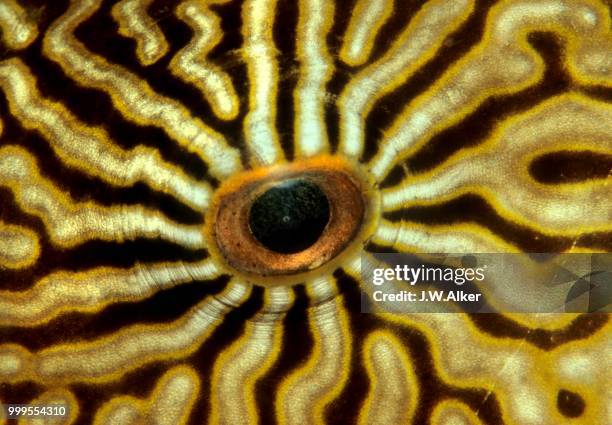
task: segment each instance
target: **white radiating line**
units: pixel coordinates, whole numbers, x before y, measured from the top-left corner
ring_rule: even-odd
[[[59,380],[64,383],[68,382],[94,380],[100,381],[116,379],[117,375],[136,368],[146,362],[169,358],[178,358],[188,355],[199,348],[219,325],[227,313],[245,301],[252,287],[238,281],[232,281],[220,296],[206,298],[181,318],[169,324],[147,325],[135,325],[98,340],[74,344],[57,345],[33,354],[31,358],[29,368],[36,373],[37,380],[52,381]]]
[[[380,28],[392,14],[394,3],[392,0],[358,0],[350,20],[339,55],[342,61],[352,66],[357,66],[363,64],[370,56],[376,38],[379,34]],[[401,13],[401,9],[397,13]]]
[[[245,137],[251,158],[251,162],[255,165],[270,165],[284,159],[284,154],[280,145],[278,135],[275,129],[276,113],[276,96],[279,77],[278,68],[277,51],[274,44],[272,26],[275,18],[276,0],[248,0],[242,5],[243,33],[244,38],[243,55],[246,61],[249,79],[249,111],[245,118],[244,127]]]
[[[129,151],[123,150],[111,141],[107,132],[100,128],[83,125],[63,105],[43,98],[36,88],[36,82],[28,67],[18,59],[10,59],[0,63],[0,86],[4,91],[8,99],[11,112],[21,123],[24,127],[40,131],[50,143],[51,147],[64,162],[87,173],[101,178],[109,183],[124,186],[130,186],[141,180],[155,189],[177,197],[197,209],[206,209],[211,196],[211,190],[208,184],[196,181],[190,178],[179,168],[162,160],[158,152],[148,147],[139,146]]]
[[[297,56],[300,63],[300,75],[295,94],[295,102],[296,116],[295,120],[296,138],[296,156],[310,156],[329,151],[329,146],[324,117],[324,107],[326,99],[325,84],[331,76],[332,66],[331,58],[326,48],[326,37],[333,19],[333,3],[325,0],[300,0],[299,5],[299,15],[297,37]]]
[[[322,423],[325,408],[341,391],[347,380],[352,346],[351,332],[348,328],[348,321],[341,298],[335,298],[311,308],[309,312],[309,320],[315,341],[312,355],[306,364],[291,374],[282,384],[276,401],[277,413],[281,425],[301,425],[305,423]]]
[[[518,252],[517,248],[510,245],[484,228],[470,225],[464,225],[429,227],[417,223],[399,222],[391,222],[383,219],[378,227],[372,239],[376,243],[383,246],[396,248],[406,252],[427,253],[480,253],[503,252]]]
[[[50,182],[42,178],[31,154],[22,148],[8,146],[0,149],[0,185],[7,186],[11,189],[20,208],[39,217],[43,220],[53,242],[63,246],[74,246],[87,240],[96,239],[120,241],[143,237],[161,238],[194,249],[204,248],[205,242],[200,226],[188,226],[175,223],[166,218],[156,211],[152,211],[140,206],[121,205],[108,207],[98,205],[90,201],[84,202],[75,202]]]
[[[306,288],[311,305],[317,305],[326,302],[337,296],[339,292],[337,286],[335,279],[330,275],[322,275],[307,282]]]
[[[0,325],[19,324],[33,326],[68,311],[96,311],[113,302],[132,301],[146,298],[161,290],[169,288],[181,283],[197,280],[209,280],[219,276],[221,272],[210,258],[196,263],[164,263],[145,265],[139,264],[129,269],[102,267],[82,272],[56,272],[45,277],[39,281],[30,289],[17,293],[10,291],[0,291]]]
[[[551,98],[528,111],[514,116],[500,124],[490,137],[488,142],[474,151],[457,154],[444,164],[425,174],[413,176],[400,184],[382,191],[383,210],[390,211],[411,205],[433,202],[468,192],[478,192],[491,201],[502,214],[511,214],[513,219],[540,230],[558,234],[576,235],[592,231],[604,231],[610,228],[610,214],[612,210],[612,186],[608,185],[609,179],[596,179],[570,184],[544,185],[534,180],[529,171],[530,164],[536,155],[565,150],[599,152],[603,155],[612,149],[612,108],[606,103],[593,100],[577,94],[566,94]]]
[[[340,126],[340,152],[353,157],[359,157],[363,151],[365,138],[364,120],[377,100],[398,86],[416,72],[425,61],[434,55],[443,42],[446,36],[458,27],[473,7],[473,0],[436,0],[423,6],[385,55],[379,60],[359,72],[342,93],[338,101],[341,119]],[[414,121],[420,125],[427,125],[426,121],[420,124],[418,115]]]
[[[283,321],[286,312],[293,303],[293,293],[291,288],[285,287],[274,287],[266,290],[264,306],[253,318],[246,323],[243,335],[224,351],[216,361],[212,376],[212,386],[218,390],[212,392],[210,424],[237,424],[242,422],[251,424],[257,423],[257,413],[255,397],[255,389],[257,381],[271,368],[282,349]]]

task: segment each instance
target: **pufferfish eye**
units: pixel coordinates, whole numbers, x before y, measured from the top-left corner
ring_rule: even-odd
[[[214,252],[232,269],[249,277],[275,285],[284,276],[297,282],[303,273],[322,267],[340,255],[349,247],[363,241],[368,233],[367,228],[376,207],[374,186],[357,167],[342,159],[331,157],[320,157],[316,159],[307,160],[244,172],[227,181],[218,189],[214,206],[209,215],[209,235]]]
[[[504,253],[533,263],[565,253],[612,259],[612,31],[610,0],[0,0],[0,425],[9,425],[4,407],[64,406],[63,417],[21,417],[14,422],[111,425],[293,425],[610,424],[610,307],[599,303],[609,276],[592,260],[542,275],[542,284],[523,278],[508,267],[488,268],[483,282],[466,282],[468,269],[478,270],[483,253]],[[398,296],[413,283],[395,277],[376,283],[369,275],[393,273],[384,256],[411,258],[431,254],[437,264],[453,253],[461,254],[461,263],[445,268],[464,281],[413,286],[422,295],[438,289],[449,298],[416,305],[394,296],[375,299],[377,289]],[[481,289],[489,310],[475,312],[461,298]],[[571,301],[578,313],[556,313]],[[559,302],[543,303],[551,291]]]

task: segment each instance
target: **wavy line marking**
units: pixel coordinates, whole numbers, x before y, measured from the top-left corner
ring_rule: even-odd
[[[144,423],[163,425],[178,425],[185,424],[189,418],[189,414],[196,400],[200,384],[200,379],[195,371],[189,366],[178,366],[171,369],[162,376],[150,396],[143,400],[128,396],[115,397],[103,406],[96,414],[94,425],[134,425]]]
[[[63,162],[115,185],[130,186],[141,180],[155,189],[177,197],[197,209],[203,209],[207,207],[211,194],[211,187],[207,184],[193,180],[177,167],[162,160],[158,151],[142,146],[126,151],[113,144],[107,132],[101,129],[80,124],[76,118],[61,104],[44,99],[36,88],[36,82],[29,68],[17,58],[0,62],[0,86],[7,96],[11,113],[27,128],[38,130],[45,136],[53,150],[59,155]]]
[[[39,257],[40,251],[39,238],[36,233],[26,228],[5,223],[0,220],[0,268],[5,267],[14,269],[27,267],[34,263]]]
[[[190,248],[199,249],[204,247],[204,237],[199,226],[188,226],[176,224],[162,216],[159,212],[146,209],[140,206],[126,206],[104,207],[89,201],[76,203],[67,195],[41,176],[34,160],[26,150],[12,146],[0,148],[0,185],[9,187],[14,194],[18,205],[24,210],[41,218],[50,234],[51,239],[57,244],[66,247],[75,246],[87,240],[94,239],[118,241],[140,237],[159,237]]]
[[[239,100],[230,77],[220,68],[206,60],[206,55],[220,42],[222,35],[219,18],[202,2],[195,0],[182,3],[176,9],[176,15],[190,26],[194,34],[189,44],[179,51],[170,63],[169,68],[172,73],[197,87],[211,105],[215,114],[225,120],[235,119],[239,111]]]
[[[109,304],[124,301],[134,301],[147,298],[159,291],[186,282],[197,280],[210,280],[222,274],[213,260],[207,259],[196,263],[159,263],[148,265],[139,264],[129,269],[119,269],[108,267],[102,267],[82,272],[72,272],[62,271],[51,274],[38,281],[33,288],[22,292],[0,291],[0,324],[7,325],[34,326],[48,321],[61,314],[72,311],[91,312],[99,311]]]
[[[72,2],[67,12],[52,24],[45,36],[43,43],[43,52],[51,59],[58,63],[71,78],[83,85],[105,91],[111,98],[114,105],[127,118],[140,124],[161,127],[167,134],[189,150],[201,156],[210,168],[211,174],[218,178],[227,177],[242,169],[238,151],[228,145],[223,136],[205,125],[200,119],[193,117],[187,109],[175,100],[158,94],[144,81],[122,67],[109,64],[105,59],[86,50],[73,34],[79,23],[89,18],[100,6],[101,0],[78,0]]]
[[[113,17],[119,25],[119,33],[126,37],[132,38],[137,42],[136,54],[140,62],[144,65],[150,65],[156,62],[168,52],[168,44],[163,34],[153,19],[146,13],[153,0],[121,0],[113,6],[111,12]]]
[[[0,4],[0,27],[2,30],[2,41],[11,49],[17,50],[26,48],[35,40],[38,35],[38,30],[37,26],[27,15],[26,11],[14,0],[3,0]]]

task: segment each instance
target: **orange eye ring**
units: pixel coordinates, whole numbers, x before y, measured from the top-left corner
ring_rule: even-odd
[[[291,282],[297,283],[306,279],[308,272],[328,265],[333,268],[334,261],[352,245],[361,245],[369,235],[367,231],[371,226],[366,226],[374,215],[373,185],[369,179],[352,164],[345,160],[333,157],[319,157],[288,164],[281,164],[244,172],[223,183],[217,191],[207,218],[208,236],[212,254],[219,256],[226,265],[246,279],[271,286]],[[316,186],[322,191],[329,203],[329,220],[319,238],[313,244],[298,252],[285,253],[272,250],[262,244],[251,231],[249,224],[251,207],[258,198],[269,190],[291,180],[304,181]]]

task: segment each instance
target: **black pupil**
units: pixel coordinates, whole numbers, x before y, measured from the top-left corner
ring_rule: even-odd
[[[249,223],[252,234],[268,249],[281,253],[294,253],[302,251],[315,243],[323,232],[329,220],[329,205],[327,197],[317,185],[309,181],[296,179],[289,180],[271,188],[258,197],[252,205],[249,214]]]

